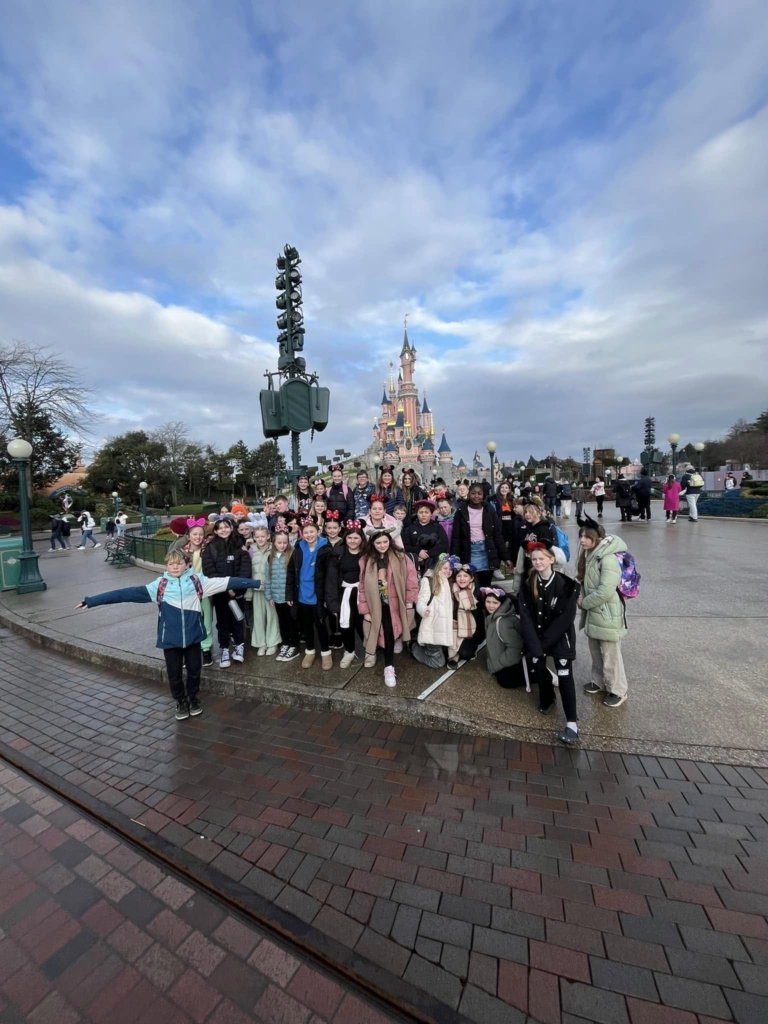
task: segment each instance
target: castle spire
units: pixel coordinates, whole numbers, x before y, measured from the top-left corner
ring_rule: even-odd
[[[410,353],[411,349],[408,338],[407,331],[407,318],[410,314],[406,312],[404,319],[404,337],[403,344],[400,355],[403,356],[406,352]]]
[[[393,368],[393,364],[394,363],[390,362],[390,368],[389,391],[391,396],[395,394],[395,386]]]
[[[445,432],[445,428],[443,425],[442,430],[442,437],[441,442],[438,449],[438,454],[450,454],[451,450],[446,439]]]
[[[429,414],[431,411],[428,405],[427,398],[427,393],[425,388],[424,395],[424,400],[422,410],[422,414]]]
[[[386,391],[387,385],[385,380],[383,387],[383,393],[381,403],[382,406],[389,406],[389,400]]]

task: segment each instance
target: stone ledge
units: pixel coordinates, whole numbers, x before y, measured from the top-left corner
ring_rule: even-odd
[[[220,681],[204,673],[202,687],[204,691],[278,705],[285,705],[339,715],[351,716],[462,735],[482,736],[551,745],[553,729],[537,730],[481,715],[460,714],[455,710],[417,700],[387,695],[386,698],[362,693],[245,675],[230,676]],[[164,664],[142,655],[119,652],[82,639],[68,639],[42,625],[32,625],[4,607],[0,607],[0,623],[19,635],[42,646],[95,665],[131,675],[138,675],[166,687],[167,683]],[[671,743],[639,738],[605,736],[585,731],[583,748],[597,751],[665,757],[756,767],[768,767],[768,750],[759,750]]]

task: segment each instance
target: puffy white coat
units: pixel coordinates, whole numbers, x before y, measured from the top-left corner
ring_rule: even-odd
[[[416,609],[422,617],[418,634],[418,643],[423,644],[432,644],[451,648],[454,644],[453,617],[453,601],[449,580],[443,580],[439,594],[431,600],[431,581],[432,570],[429,570],[421,581]],[[428,609],[429,615],[424,617]]]

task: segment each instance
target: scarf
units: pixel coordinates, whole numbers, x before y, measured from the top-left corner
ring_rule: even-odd
[[[339,616],[339,624],[340,628],[349,628],[351,624],[351,598],[353,590],[356,591],[359,587],[359,582],[354,583],[342,582],[342,598]]]
[[[468,589],[461,589],[454,581],[452,588],[455,609],[454,628],[454,635],[461,639],[472,637],[476,628],[476,624],[473,612],[477,605],[472,591]]]

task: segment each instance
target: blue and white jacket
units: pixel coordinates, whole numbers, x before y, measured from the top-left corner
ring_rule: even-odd
[[[204,598],[230,590],[257,589],[261,584],[260,580],[235,577],[221,577],[211,578],[195,573],[190,567],[178,578],[166,573],[144,586],[129,587],[83,598],[88,608],[117,603],[158,603],[157,648],[163,649],[183,648],[202,641],[206,635],[202,614],[200,598],[193,577],[197,577]],[[158,602],[158,591],[162,580],[166,580],[162,599]]]

